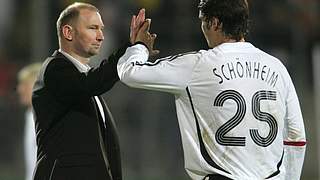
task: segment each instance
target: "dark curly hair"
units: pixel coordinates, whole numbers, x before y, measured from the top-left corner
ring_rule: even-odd
[[[222,30],[226,36],[227,36],[238,41],[244,37],[248,34],[249,20],[249,11],[248,4],[247,0],[201,0],[198,7],[201,12],[203,16],[205,21],[211,24],[212,19],[213,17],[218,19],[220,24],[222,24]]]

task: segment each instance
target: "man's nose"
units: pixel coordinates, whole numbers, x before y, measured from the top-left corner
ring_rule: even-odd
[[[97,35],[97,40],[99,41],[103,41],[104,39],[104,35],[102,30],[98,30]]]

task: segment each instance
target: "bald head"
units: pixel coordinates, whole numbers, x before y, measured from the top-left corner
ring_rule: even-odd
[[[81,10],[85,9],[88,10],[98,12],[100,11],[94,6],[90,4],[86,3],[79,2],[75,2],[67,7],[61,12],[59,17],[56,23],[57,33],[59,41],[59,45],[61,43],[61,39],[63,35],[62,30],[63,26],[68,25],[73,26],[77,21]]]

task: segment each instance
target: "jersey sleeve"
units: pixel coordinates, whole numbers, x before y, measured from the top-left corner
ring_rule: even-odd
[[[117,68],[119,77],[122,82],[131,87],[147,89],[160,91],[173,93],[177,94],[186,88],[188,83],[192,76],[192,71],[194,67],[198,61],[200,54],[195,52],[196,53],[189,53],[177,55],[159,59],[153,62],[148,62],[148,49],[144,45],[138,44],[128,48],[123,56],[119,60]]]
[[[284,145],[284,151],[285,153],[284,158],[284,162],[286,170],[286,179],[295,180],[299,180],[301,173],[304,160],[306,145],[306,140],[304,124],[299,102],[294,86],[290,77],[289,78],[288,83],[288,87],[287,87],[289,91],[287,96],[286,103],[287,111],[285,121]]]

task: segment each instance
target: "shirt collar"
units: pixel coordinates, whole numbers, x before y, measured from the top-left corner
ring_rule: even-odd
[[[238,50],[250,48],[254,48],[254,47],[251,43],[247,42],[233,42],[231,43],[225,43],[221,44],[216,47],[217,48],[223,51],[234,50]]]
[[[66,52],[61,49],[57,50],[64,55],[68,59],[73,63],[80,72],[84,72],[85,73],[89,71],[91,67],[89,65],[85,64],[83,64],[79,61]]]

